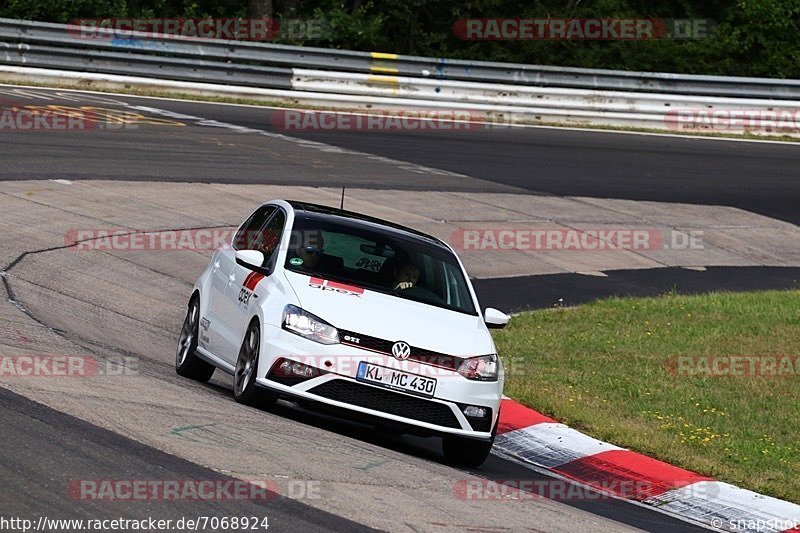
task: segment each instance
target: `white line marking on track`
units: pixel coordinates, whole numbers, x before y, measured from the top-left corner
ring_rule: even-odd
[[[0,93],[9,95],[10,96],[43,100],[48,101],[52,100],[52,98],[48,96],[32,92],[22,90],[18,89],[13,90],[0,90]]]
[[[335,153],[359,156],[398,167],[399,169],[420,174],[428,174],[467,178],[468,176],[461,174],[402,161],[365,153],[319,142],[289,136],[282,134],[237,125],[171,111],[145,106],[129,106],[130,109],[168,117],[180,120],[193,121],[196,125],[223,128],[242,133],[254,133],[267,137],[293,143],[298,145],[328,153]]]
[[[502,124],[502,126],[513,128],[525,128],[576,131],[599,134],[609,134],[663,137],[678,139],[727,142],[742,142],[799,146],[800,142],[774,140],[768,139],[751,139],[728,137],[711,137],[669,133],[629,131],[623,131],[610,129],[590,128],[571,126],[516,124]],[[126,98],[132,98],[158,100],[173,102],[192,103],[207,105],[228,106],[275,110],[291,110],[295,108],[234,103],[214,102],[166,97],[133,95],[109,92],[99,93]],[[86,94],[98,94],[97,92],[74,89],[59,89],[59,91]],[[334,113],[349,113],[345,111],[339,111],[312,109],[299,109],[306,112],[317,111],[322,111]],[[22,87],[43,90],[52,90],[54,89],[34,86],[18,85]],[[467,122],[481,124],[483,123],[460,120],[452,120],[452,122]],[[0,84],[0,86],[17,87],[16,85]],[[436,121],[448,121],[439,117]],[[127,105],[122,102],[115,102],[123,105]]]

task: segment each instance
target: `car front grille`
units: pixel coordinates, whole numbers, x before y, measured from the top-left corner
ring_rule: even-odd
[[[446,405],[440,403],[386,390],[341,379],[335,379],[310,389],[308,392],[333,400],[356,406],[444,427],[462,429],[452,410]]]
[[[350,331],[339,330],[340,336],[340,343],[388,355],[392,355],[392,346],[397,341],[390,341]],[[464,360],[459,357],[440,353],[412,346],[410,355],[407,359],[434,366],[456,371]]]

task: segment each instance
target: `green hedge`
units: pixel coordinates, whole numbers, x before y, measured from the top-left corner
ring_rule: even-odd
[[[565,0],[530,1],[470,0],[454,2],[427,0],[283,0],[273,0],[275,18],[320,19],[326,25],[321,38],[281,41],[295,44],[429,56],[567,66],[688,73],[787,78],[800,78],[800,0],[750,0],[691,2],[687,0],[659,1],[629,0]],[[605,41],[465,41],[454,36],[452,27],[456,20],[470,17],[555,18],[647,18],[712,19],[719,25],[713,37],[694,40]],[[0,16],[64,23],[74,18],[135,17],[239,17],[252,13],[264,0],[6,0],[0,7]]]

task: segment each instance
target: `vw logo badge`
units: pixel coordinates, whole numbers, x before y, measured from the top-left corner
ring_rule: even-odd
[[[394,343],[392,347],[392,352],[393,356],[400,360],[406,360],[410,356],[411,348],[406,342],[400,341]]]

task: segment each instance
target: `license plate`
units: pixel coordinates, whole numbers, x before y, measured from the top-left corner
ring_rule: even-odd
[[[363,382],[382,386],[388,388],[426,397],[433,397],[436,386],[436,379],[417,375],[394,369],[362,361],[359,364],[357,376],[357,380]]]

